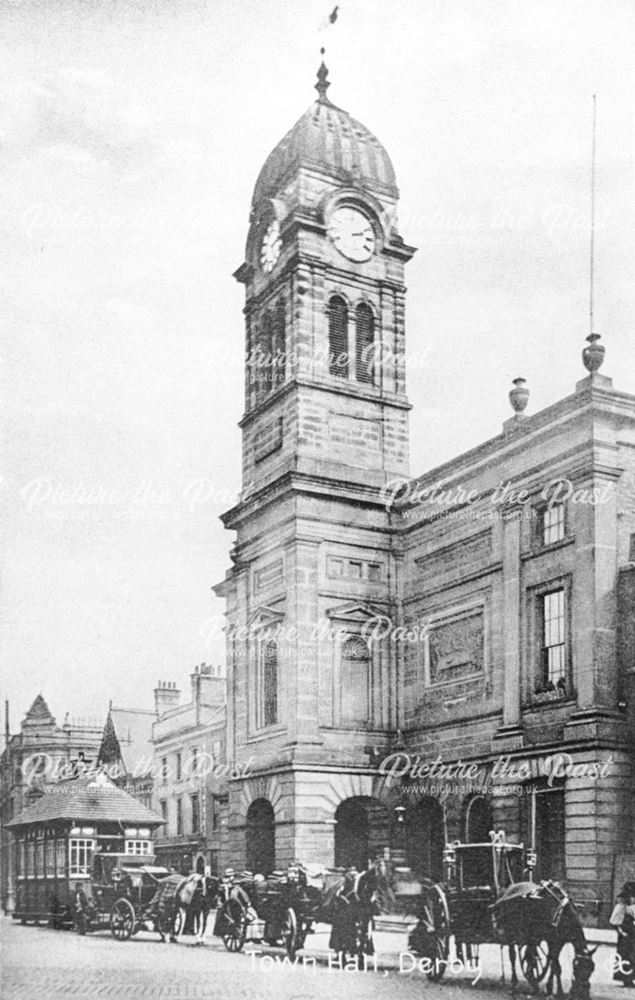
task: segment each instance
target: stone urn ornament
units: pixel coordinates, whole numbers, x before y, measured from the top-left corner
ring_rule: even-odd
[[[583,362],[585,367],[592,375],[599,370],[604,360],[605,352],[605,347],[597,342],[600,340],[601,335],[594,333],[590,333],[586,339],[589,345],[583,349],[582,356]]]
[[[522,414],[526,407],[528,402],[530,393],[526,385],[526,379],[520,377],[513,379],[514,388],[509,393],[509,397],[512,407],[516,414]]]

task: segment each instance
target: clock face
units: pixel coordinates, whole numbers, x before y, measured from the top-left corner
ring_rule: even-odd
[[[281,248],[280,229],[277,219],[270,222],[270,223],[265,233],[261,247],[260,260],[262,268],[266,273],[271,272],[279,257]]]
[[[348,206],[343,206],[335,210],[331,217],[328,232],[336,248],[349,259],[356,262],[362,262],[370,259],[374,251],[376,240],[374,229],[369,219],[363,212],[356,208]]]

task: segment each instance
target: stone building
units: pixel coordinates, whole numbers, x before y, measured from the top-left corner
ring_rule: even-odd
[[[84,769],[94,767],[101,739],[101,727],[96,723],[72,720],[66,715],[62,726],[58,725],[42,695],[38,694],[24,718],[18,733],[10,734],[8,702],[5,708],[5,744],[0,759],[0,802],[1,846],[0,863],[2,906],[5,911],[13,912],[15,887],[11,884],[10,873],[12,869],[11,850],[11,837],[5,826],[39,797],[46,786],[81,773]]]
[[[202,664],[191,673],[191,697],[189,702],[181,704],[181,693],[174,682],[160,682],[154,692],[156,717],[152,727],[152,741],[154,753],[152,807],[163,819],[165,824],[155,841],[157,858],[160,862],[178,870],[216,873],[219,869],[223,835],[225,826],[222,821],[225,808],[225,676],[220,668]]]
[[[399,234],[398,191],[390,156],[368,129],[330,101],[325,65],[318,72],[317,99],[270,154],[256,179],[244,260],[235,277],[245,285],[246,367],[242,460],[244,493],[222,520],[236,535],[231,568],[215,592],[226,599],[228,692],[227,755],[236,763],[255,757],[251,774],[228,783],[228,861],[262,871],[298,858],[308,862],[363,865],[376,851],[398,851],[421,874],[438,875],[445,840],[486,838],[492,826],[538,848],[540,873],[564,879],[590,921],[606,920],[615,879],[633,863],[635,558],[635,400],[598,372],[604,353],[593,334],[583,356],[588,373],[569,396],[535,415],[524,416],[528,393],[520,379],[509,394],[514,412],[498,436],[416,479],[409,475],[404,343],[405,266],[415,252]]]

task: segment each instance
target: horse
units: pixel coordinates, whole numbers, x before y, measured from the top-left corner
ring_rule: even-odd
[[[574,1000],[590,1000],[589,980],[594,968],[593,956],[595,949],[589,949],[577,910],[564,888],[552,880],[539,883],[523,882],[513,884],[505,890],[492,906],[492,920],[495,933],[500,943],[508,945],[511,965],[512,993],[516,992],[518,981],[516,970],[516,955],[518,949],[526,977],[534,992],[539,992],[539,984],[544,977],[548,996],[552,995],[555,982],[557,1000],[564,1000],[560,954],[565,944],[570,943],[574,949],[573,973],[570,997]],[[543,941],[546,945],[546,952],[541,954]]]
[[[323,916],[332,926],[329,942],[329,947],[337,953],[341,962],[346,962],[347,957],[354,959],[358,967],[364,962],[364,956],[373,954],[374,948],[372,938],[372,919],[374,915],[391,909],[395,901],[389,879],[387,866],[384,859],[376,859],[366,871],[360,873],[354,868],[350,868],[326,893],[323,904]]]
[[[167,932],[171,943],[176,943],[189,925],[195,928],[196,944],[202,944],[207,924],[208,914],[216,904],[219,892],[220,879],[195,873],[186,876],[171,875],[164,879],[152,900],[149,908],[154,920],[154,926],[160,937],[161,942],[165,942]]]

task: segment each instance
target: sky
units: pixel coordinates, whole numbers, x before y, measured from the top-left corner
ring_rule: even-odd
[[[210,589],[225,576],[232,537],[218,521],[240,490],[240,419],[243,408],[243,289],[231,276],[243,259],[252,189],[264,158],[311,103],[322,43],[332,82],[329,97],[372,130],[391,154],[400,187],[400,232],[418,251],[407,271],[408,390],[411,402],[411,472],[417,475],[498,433],[511,412],[507,396],[513,377],[524,376],[531,391],[529,414],[570,393],[585,373],[579,356],[589,329],[589,248],[592,94],[597,94],[595,325],[608,351],[603,371],[622,390],[635,392],[635,209],[633,196],[635,3],[624,0],[341,0],[337,22],[324,30],[332,4],[321,0],[0,0],[0,320],[3,402],[1,655],[2,697],[10,700],[13,731],[39,691],[57,716],[104,720],[110,698],[119,706],[149,708],[157,680],[175,680],[182,689],[195,663],[223,661],[222,605]]]

